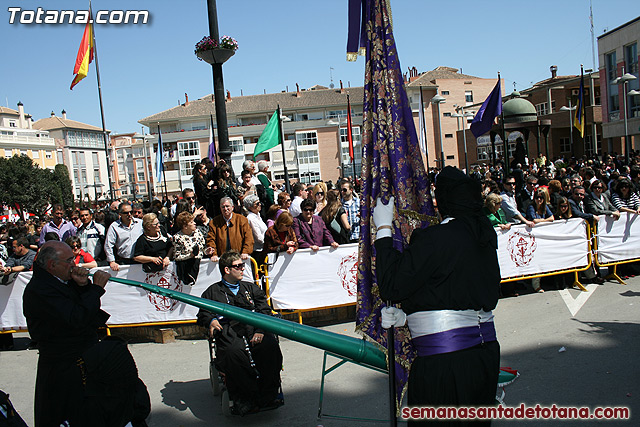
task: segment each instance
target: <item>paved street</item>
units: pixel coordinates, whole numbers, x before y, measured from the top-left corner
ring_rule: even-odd
[[[496,323],[502,350],[502,365],[517,368],[522,376],[507,389],[506,404],[514,407],[522,402],[528,405],[599,406],[630,406],[632,414],[640,412],[640,299],[640,277],[629,279],[626,287],[609,281],[603,285],[589,285],[589,295],[575,291],[551,291],[500,300],[496,313]],[[208,375],[207,343],[203,340],[181,340],[168,344],[142,343],[130,345],[142,378],[148,386],[152,400],[152,416],[148,424],[153,427],[176,426],[230,426],[239,423],[239,418],[225,419],[221,412],[220,399],[212,395]],[[285,367],[282,377],[286,405],[277,410],[243,418],[241,422],[247,426],[318,426],[371,426],[370,422],[316,418],[317,412],[323,351],[281,338]],[[387,384],[385,375],[348,363],[327,376],[324,412],[355,417],[383,418],[387,416]],[[16,341],[18,350],[0,353],[0,388],[11,395],[13,403],[29,425],[33,425],[32,408],[37,352],[24,349],[28,341],[25,334],[20,334]],[[325,328],[338,333],[353,334],[354,323],[345,323]],[[637,421],[601,421],[596,425],[638,425]],[[556,425],[560,422],[529,421],[527,425]],[[562,422],[562,426],[579,426],[583,421]],[[494,425],[515,425],[517,421],[496,421]],[[578,312],[572,317],[569,307]]]

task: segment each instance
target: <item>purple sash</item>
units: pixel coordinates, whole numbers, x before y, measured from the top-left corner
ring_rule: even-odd
[[[420,336],[412,339],[413,343],[417,350],[418,356],[429,356],[433,355],[453,352],[473,347],[481,343],[494,341],[497,339],[494,324],[493,322],[485,322],[475,326],[464,327],[427,335]]]

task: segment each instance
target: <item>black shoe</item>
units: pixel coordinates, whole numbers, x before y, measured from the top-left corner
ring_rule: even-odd
[[[240,400],[235,402],[231,409],[231,413],[237,415],[243,416],[256,413],[260,411],[260,407],[249,401],[244,401]]]
[[[28,345],[27,348],[29,350],[36,350],[38,347],[38,343],[36,341],[32,340],[31,340]]]

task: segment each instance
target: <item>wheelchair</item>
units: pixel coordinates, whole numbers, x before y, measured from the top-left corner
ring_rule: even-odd
[[[209,375],[214,397],[221,396],[221,406],[222,412],[225,417],[240,416],[276,409],[284,404],[284,397],[281,383],[279,386],[276,400],[277,404],[259,408],[258,412],[242,413],[230,398],[226,385],[226,377],[224,373],[220,371],[216,365],[215,360],[216,346],[215,339],[206,335],[209,345],[209,354],[210,358],[209,367]]]

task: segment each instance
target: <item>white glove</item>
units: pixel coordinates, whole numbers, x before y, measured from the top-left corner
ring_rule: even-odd
[[[391,225],[393,220],[394,204],[394,197],[391,196],[388,204],[383,204],[380,197],[377,198],[376,205],[372,213],[372,217],[375,225],[379,230],[376,235],[376,240],[385,237],[392,237],[392,232]],[[379,229],[384,226],[386,228]]]
[[[401,309],[394,307],[385,307],[381,310],[382,326],[384,329],[388,329],[392,327],[399,327],[403,326],[406,322],[406,315]]]

